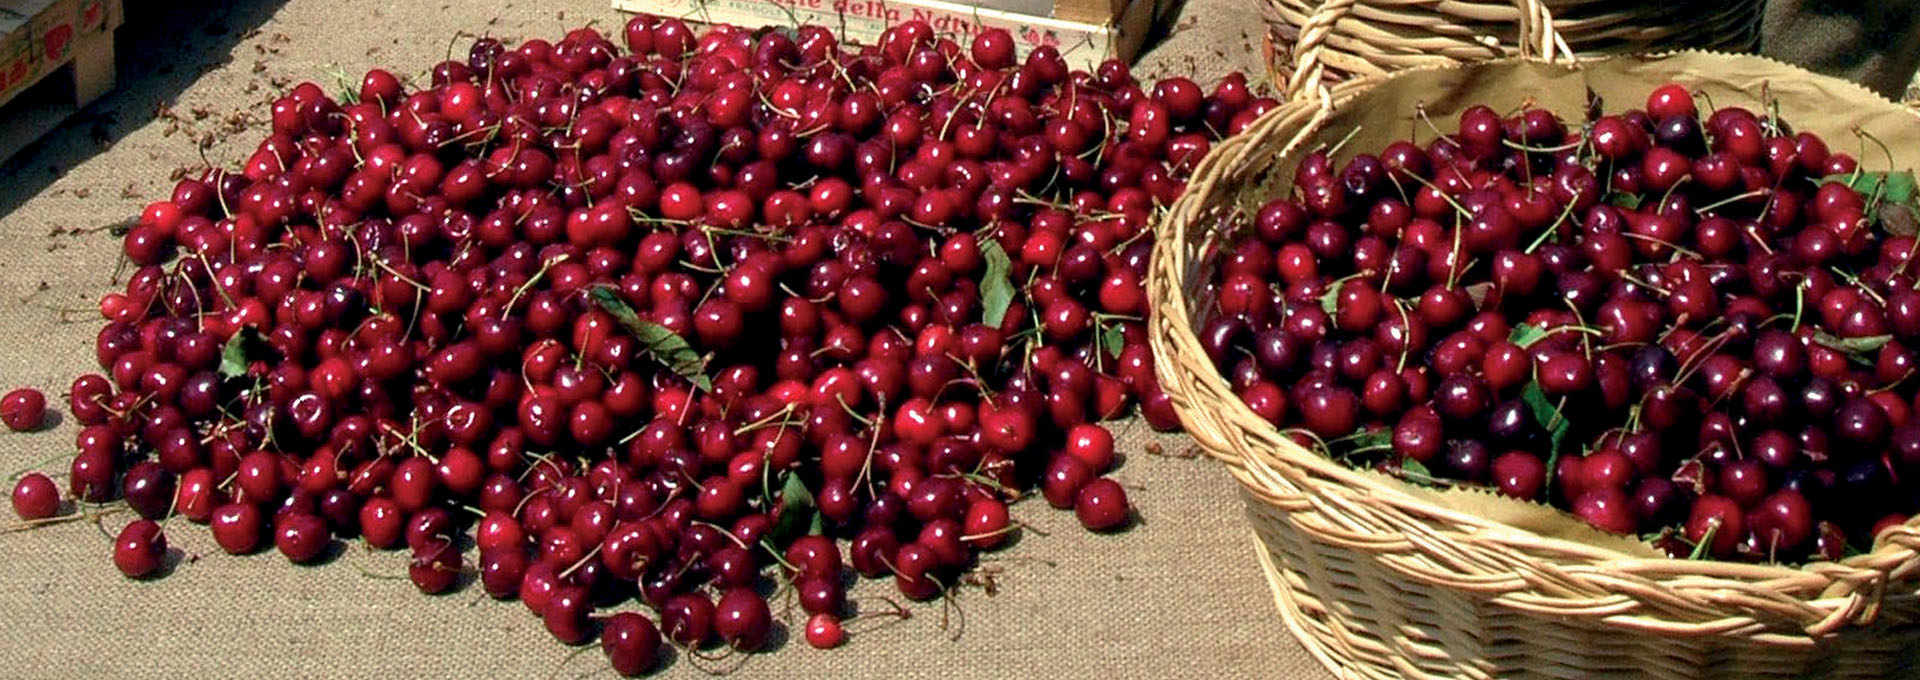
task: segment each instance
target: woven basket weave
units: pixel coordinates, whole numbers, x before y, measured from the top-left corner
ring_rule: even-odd
[[[1477,102],[1503,109],[1524,99],[1577,118],[1589,86],[1611,101],[1631,101],[1669,79],[1697,87],[1722,104],[1757,105],[1756,92],[1771,90],[1786,118],[1830,135],[1858,126],[1891,141],[1899,167],[1920,167],[1920,117],[1851,83],[1815,75],[1758,57],[1690,52],[1568,65],[1513,59],[1457,67],[1416,69],[1321,90],[1318,98],[1287,102],[1216,148],[1198,168],[1185,193],[1160,224],[1147,286],[1154,314],[1149,326],[1158,376],[1190,434],[1241,481],[1260,556],[1284,620],[1325,665],[1347,678],[1741,678],[1912,677],[1920,674],[1920,520],[1881,533],[1872,551],[1837,562],[1792,566],[1661,559],[1569,533],[1543,533],[1465,511],[1449,497],[1333,461],[1290,440],[1241,402],[1202,350],[1196,332],[1215,305],[1207,290],[1231,214],[1247,215],[1288,186],[1298,154],[1353,134],[1345,153],[1378,147],[1414,128],[1410,112],[1417,106],[1442,120]],[[1499,501],[1544,516],[1539,507]],[[1549,515],[1547,519],[1575,528],[1574,520]]]
[[[1749,51],[1758,44],[1763,0],[1664,0],[1261,0],[1267,30],[1267,55],[1275,84],[1291,97],[1314,92],[1319,86],[1409,68],[1519,56],[1590,55],[1644,53],[1690,48],[1735,52]]]

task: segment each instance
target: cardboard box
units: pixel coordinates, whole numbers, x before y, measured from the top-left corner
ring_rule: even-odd
[[[674,17],[702,23],[723,23],[750,27],[816,24],[835,29],[845,41],[873,43],[888,26],[915,19],[926,21],[936,32],[965,45],[983,28],[1002,28],[1014,35],[1021,55],[1040,45],[1053,45],[1074,69],[1091,70],[1109,57],[1130,61],[1142,46],[1155,16],[1156,0],[1052,0],[1055,15],[1063,11],[1093,20],[1073,20],[935,0],[613,0],[614,8],[624,11]],[[1107,14],[1104,20],[1090,15]]]
[[[116,72],[114,32],[124,21],[122,0],[0,0],[0,161],[4,161],[113,88]]]
[[[95,35],[118,27],[122,21],[120,0],[0,0],[0,105],[75,59],[77,49]]]
[[[31,82],[37,64],[33,58],[30,27],[23,21],[10,26],[0,25],[0,45],[0,101],[4,101],[15,92]],[[0,15],[0,22],[6,21],[4,15]]]

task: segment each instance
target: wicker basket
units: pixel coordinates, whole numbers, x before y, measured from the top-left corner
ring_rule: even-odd
[[[1587,85],[1612,102],[1633,101],[1668,79],[1699,87],[1719,103],[1756,105],[1754,93],[1770,87],[1787,119],[1838,136],[1855,124],[1890,142],[1899,167],[1920,167],[1920,117],[1851,83],[1815,75],[1758,57],[1690,52],[1568,65],[1513,59],[1463,66],[1407,70],[1381,79],[1351,82],[1280,106],[1213,151],[1160,225],[1147,287],[1155,315],[1149,325],[1159,378],[1191,435],[1240,480],[1263,565],[1285,622],[1318,659],[1346,678],[1641,678],[1911,677],[1920,674],[1920,520],[1883,532],[1870,554],[1800,567],[1659,559],[1642,545],[1584,539],[1576,521],[1517,501],[1483,499],[1478,503],[1512,506],[1580,531],[1553,534],[1465,510],[1464,493],[1436,493],[1369,471],[1353,469],[1293,443],[1239,400],[1200,347],[1194,311],[1215,309],[1205,290],[1225,236],[1218,228],[1230,213],[1246,215],[1290,185],[1291,166],[1302,151],[1353,134],[1345,152],[1376,148],[1414,128],[1409,113],[1417,106],[1441,118],[1483,101],[1501,110],[1524,99],[1563,113],[1582,111]]]
[[[1664,2],[1605,0],[1262,0],[1267,30],[1267,55],[1275,84],[1290,96],[1313,92],[1318,86],[1407,68],[1520,56],[1584,55],[1646,53],[1686,48],[1739,52],[1752,50],[1758,43],[1763,0],[1668,0]]]

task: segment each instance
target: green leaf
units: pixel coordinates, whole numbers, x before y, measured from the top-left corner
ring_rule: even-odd
[[[1337,451],[1329,451],[1330,454],[1342,457],[1369,452],[1390,450],[1392,446],[1392,429],[1384,427],[1369,429],[1360,429],[1346,436],[1328,441],[1328,447]]]
[[[1822,330],[1815,330],[1812,337],[1813,341],[1831,348],[1853,355],[1862,355],[1878,350],[1889,342],[1893,336],[1885,334],[1880,335],[1844,338],[1832,335]]]
[[[222,378],[234,378],[246,375],[251,359],[258,356],[264,340],[254,327],[243,327],[232,336],[223,347],[218,372]]]
[[[1435,486],[1436,479],[1430,470],[1423,463],[1416,459],[1408,457],[1398,461],[1402,475],[1403,480],[1422,486]]]
[[[1607,198],[1607,203],[1614,206],[1629,209],[1636,209],[1642,204],[1643,200],[1639,195],[1621,192],[1618,192],[1611,195]]]
[[[1549,433],[1549,455],[1547,463],[1547,479],[1554,479],[1565,439],[1570,429],[1570,422],[1564,415],[1559,406],[1552,403],[1536,381],[1530,381],[1523,390],[1522,398],[1536,422]],[[1547,492],[1551,494],[1551,484]]]
[[[1557,426],[1565,426],[1565,419],[1558,408],[1552,403],[1539,385],[1537,381],[1531,381],[1524,387],[1521,395],[1535,421],[1544,429],[1551,431]]]
[[[823,520],[818,512],[815,499],[800,476],[791,471],[782,474],[784,480],[777,503],[776,520],[766,536],[773,546],[784,546],[805,532],[815,534],[823,533]]]
[[[1103,350],[1107,353],[1118,356],[1124,348],[1124,332],[1118,323],[1106,326],[1101,332],[1101,341]]]
[[[996,328],[1001,325],[1013,300],[1015,289],[1010,280],[1011,262],[1007,254],[996,239],[985,239],[980,248],[986,266],[979,287],[983,309],[983,324]]]
[[[693,349],[687,341],[663,326],[640,319],[634,309],[611,288],[597,285],[589,291],[590,299],[598,306],[605,310],[641,342],[641,351],[704,391],[712,391],[712,381],[705,375],[706,359]]]
[[[1877,196],[1881,200],[1899,204],[1906,204],[1912,201],[1916,192],[1916,176],[1910,171],[1898,172],[1864,172],[1829,175],[1821,179],[1820,184],[1840,183],[1856,190],[1865,199],[1871,201]]]
[[[1319,299],[1319,303],[1322,310],[1330,316],[1337,314],[1340,285],[1328,286],[1330,287]]]
[[[1512,344],[1524,349],[1547,336],[1545,329],[1528,324],[1523,323],[1515,326],[1510,333],[1509,340]]]

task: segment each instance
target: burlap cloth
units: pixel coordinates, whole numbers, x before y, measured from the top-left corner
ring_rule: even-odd
[[[91,369],[98,315],[87,311],[111,283],[118,239],[96,228],[122,221],[171,191],[171,171],[202,159],[236,167],[262,138],[267,100],[304,78],[336,91],[334,72],[357,75],[374,64],[420,74],[445,55],[456,31],[553,39],[588,20],[613,30],[623,21],[601,0],[550,0],[485,7],[480,2],[341,0],[221,3],[200,0],[182,3],[129,3],[119,91],[8,165],[0,179],[0,387],[36,386],[57,403],[73,376]],[[423,597],[406,581],[368,577],[404,575],[403,557],[351,548],[325,567],[294,567],[273,552],[240,558],[222,554],[205,529],[176,519],[168,535],[188,558],[159,581],[129,582],[109,562],[111,541],[86,522],[0,535],[0,677],[564,677],[608,671],[597,649],[573,659],[518,602],[494,602],[474,584],[442,597]],[[794,634],[772,653],[717,663],[747,677],[1328,677],[1285,632],[1258,569],[1235,483],[1209,461],[1144,455],[1145,426],[1121,425],[1125,464],[1117,473],[1146,522],[1120,535],[1096,536],[1079,529],[1071,515],[1027,501],[1014,514],[1049,534],[1026,533],[1014,548],[997,553],[996,594],[965,588],[945,630],[940,604],[916,605],[913,619],[869,631],[879,620],[852,624],[851,643],[835,651],[814,651]],[[1249,2],[1194,0],[1180,11],[1179,25],[1142,62],[1140,74],[1186,73],[1206,82],[1233,68],[1259,74],[1257,8]],[[65,472],[75,430],[70,421],[36,434],[0,434],[0,473],[29,468]],[[698,678],[696,662],[676,657],[661,675]],[[854,592],[856,598],[891,593],[891,583],[867,583]],[[1160,439],[1169,454],[1188,448],[1183,438]],[[124,514],[105,520],[111,531],[127,520]]]

